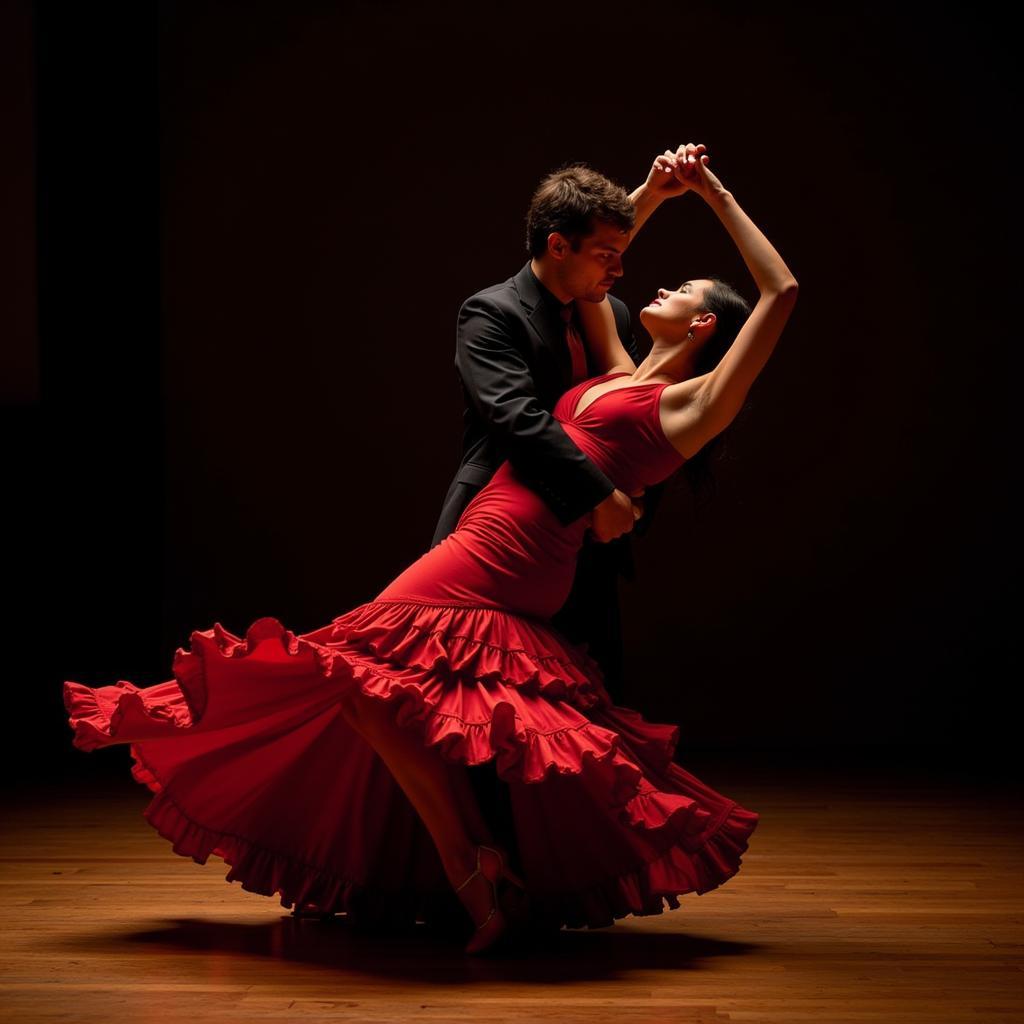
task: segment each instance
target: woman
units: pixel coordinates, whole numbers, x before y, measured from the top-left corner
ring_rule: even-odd
[[[433,919],[457,899],[473,923],[467,952],[481,952],[530,920],[574,927],[607,925],[628,914],[659,914],[682,893],[711,891],[735,873],[759,818],[672,763],[679,728],[646,722],[637,712],[611,704],[595,662],[548,623],[568,595],[588,517],[564,526],[506,461],[466,508],[454,533],[417,560],[373,599],[311,633],[295,635],[274,618],[260,618],[239,638],[216,624],[175,654],[174,679],[142,690],[124,681],[97,689],[65,681],[64,694],[76,745],[83,750],[129,742],[135,778],[155,792],[144,816],[179,852],[203,864],[212,852],[232,866],[226,878],[263,895],[281,894],[281,904],[392,924]],[[729,424],[775,344],[793,306],[797,284],[781,259],[710,170],[701,145],[688,166],[669,153],[655,162],[703,197],[733,237],[762,295],[716,367],[694,376],[702,350],[733,337],[708,280],[687,281],[673,293],[663,289],[640,316],[655,345],[639,368],[634,366],[618,341],[607,300],[587,312],[588,344],[605,372],[566,391],[553,411],[575,443],[627,494],[665,479]],[[497,842],[469,782],[466,766],[493,765],[511,808],[514,833]]]

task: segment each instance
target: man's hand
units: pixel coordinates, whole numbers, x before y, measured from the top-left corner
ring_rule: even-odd
[[[681,195],[693,187],[692,167],[706,151],[704,144],[691,143],[679,146],[674,153],[668,150],[656,157],[643,187],[648,195],[659,200]]]
[[[588,518],[591,531],[595,539],[603,543],[616,538],[632,530],[634,522],[642,515],[643,509],[642,500],[643,488],[633,492],[633,497],[641,497],[640,504],[635,503],[628,494],[617,488],[595,507]]]
[[[641,488],[634,492],[630,492],[633,506],[634,521],[640,520],[644,512],[644,489]]]

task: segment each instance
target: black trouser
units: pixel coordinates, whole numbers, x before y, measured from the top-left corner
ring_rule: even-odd
[[[551,618],[551,625],[570,640],[586,646],[586,652],[600,665],[604,678],[603,683],[615,705],[625,703],[624,658],[616,553],[608,546],[588,540],[580,550],[573,587],[562,609]]]

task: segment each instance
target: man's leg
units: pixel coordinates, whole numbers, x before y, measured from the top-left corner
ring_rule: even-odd
[[[586,645],[587,652],[600,666],[608,694],[616,704],[625,704],[624,656],[617,568],[607,554],[587,543],[580,551],[573,587],[564,606],[551,620],[551,624],[573,642]]]

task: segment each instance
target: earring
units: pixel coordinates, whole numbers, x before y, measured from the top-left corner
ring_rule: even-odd
[[[687,335],[687,339],[689,340],[693,340],[694,336],[693,332],[689,331]]]

